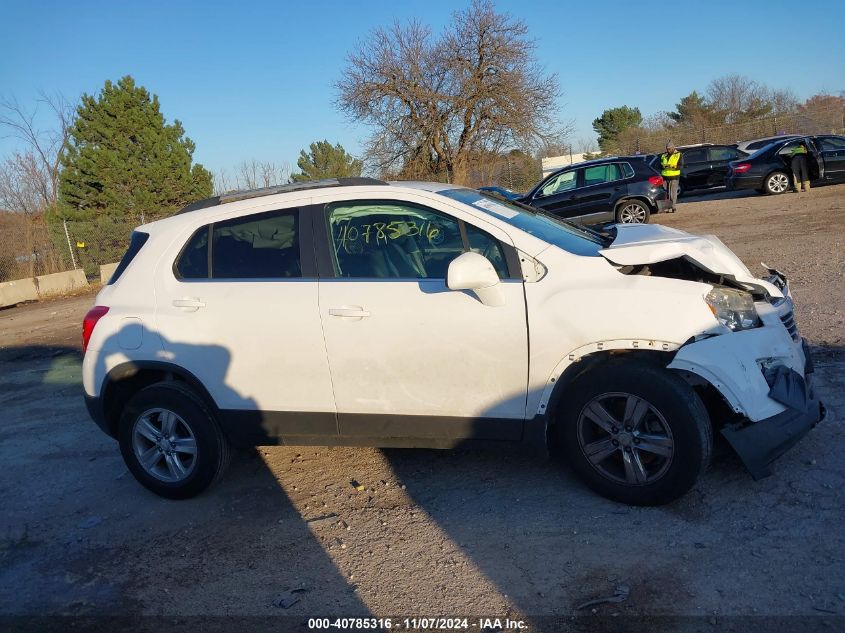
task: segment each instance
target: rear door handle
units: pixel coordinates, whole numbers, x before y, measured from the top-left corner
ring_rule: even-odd
[[[187,298],[183,299],[179,299],[173,300],[172,304],[174,307],[181,308],[188,312],[193,312],[198,310],[198,309],[206,306],[206,303],[203,302],[196,298]]]
[[[331,316],[359,318],[370,317],[370,312],[365,310],[359,306],[345,306],[340,308],[330,308],[328,312]]]

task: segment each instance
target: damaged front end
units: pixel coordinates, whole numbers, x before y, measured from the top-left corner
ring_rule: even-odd
[[[725,438],[741,459],[754,480],[771,475],[771,463],[793,446],[825,417],[825,409],[813,389],[813,366],[808,346],[799,333],[793,311],[793,305],[786,278],[776,271],[771,271],[766,283],[776,285],[782,294],[780,298],[757,296],[754,304],[761,323],[752,329],[708,338],[681,347],[668,367],[703,379],[720,393],[735,414],[730,420],[714,420]]]
[[[803,376],[785,365],[777,364],[767,367],[764,371],[764,376],[769,388],[768,397],[784,406],[784,411],[768,418],[754,422],[747,421],[725,425],[721,430],[722,434],[742,460],[752,477],[757,480],[771,475],[771,463],[791,448],[818,423],[823,420],[826,414],[825,407],[815,394],[812,383],[813,366],[806,343],[802,340],[806,362]]]
[[[673,278],[709,284],[722,302],[706,299],[718,321],[724,326],[720,333],[703,333],[680,347],[667,367],[681,373],[691,384],[715,388],[730,410],[727,417],[713,420],[755,480],[771,475],[771,463],[794,445],[825,416],[824,406],[815,394],[812,383],[813,366],[807,345],[798,331],[788,281],[782,273],[765,265],[768,274],[761,279],[753,276],[745,265],[718,238],[693,236],[677,230],[657,226],[644,230],[621,228],[614,243],[600,253],[623,274]],[[746,298],[742,305],[731,305],[732,294],[743,294]]]

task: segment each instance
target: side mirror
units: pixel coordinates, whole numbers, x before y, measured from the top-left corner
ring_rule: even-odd
[[[498,276],[491,262],[482,255],[472,252],[466,252],[454,259],[449,265],[447,275],[447,287],[451,290],[472,290],[485,306],[496,307],[503,306],[505,302],[505,296]]]

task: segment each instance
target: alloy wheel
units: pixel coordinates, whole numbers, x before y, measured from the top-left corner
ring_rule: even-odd
[[[770,191],[773,193],[779,194],[785,192],[789,187],[789,179],[785,174],[777,173],[769,177],[767,185]]]
[[[619,214],[621,223],[644,223],[646,220],[646,210],[642,205],[634,203],[628,203],[623,206]]]
[[[674,454],[674,441],[668,424],[657,408],[645,399],[628,393],[615,392],[598,395],[588,402],[580,412],[577,422],[577,438],[582,452],[594,469],[603,476],[615,482],[631,485],[649,484],[661,478],[669,468]]]
[[[168,483],[175,483],[185,480],[194,470],[197,459],[197,442],[189,425],[176,413],[167,409],[155,408],[143,412],[135,421],[132,432],[132,442],[134,454],[142,468],[153,477]]]

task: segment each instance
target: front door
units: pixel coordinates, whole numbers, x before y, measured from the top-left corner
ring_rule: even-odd
[[[824,177],[834,180],[845,180],[845,138],[838,136],[824,136],[815,138],[815,143],[820,152],[824,167]]]
[[[343,437],[455,439],[468,438],[520,440],[525,415],[528,361],[525,304],[521,278],[508,268],[503,242],[507,237],[492,227],[489,233],[433,209],[408,202],[378,200],[330,203],[315,229],[324,231],[330,270],[319,280],[320,316],[324,329],[338,416],[339,433]],[[506,300],[501,307],[487,307],[471,292],[449,291],[445,281],[449,263],[468,248],[486,256],[501,277]]]
[[[572,169],[552,176],[537,190],[530,202],[531,206],[537,207],[563,218],[572,218],[578,214],[577,209],[579,202],[578,196],[579,192],[578,174],[580,170]]]
[[[249,444],[269,444],[284,436],[337,436],[331,379],[318,310],[318,293],[310,217],[303,222],[297,209],[243,216],[203,226],[176,246],[180,254],[163,260],[160,265],[170,269],[157,276],[157,326],[163,334],[161,360],[187,369],[202,383],[221,410],[223,421],[229,423],[227,429]]]

